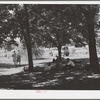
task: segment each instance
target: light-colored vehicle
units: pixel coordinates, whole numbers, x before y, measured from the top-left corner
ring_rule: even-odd
[[[69,56],[69,48],[66,46],[65,45],[62,49],[63,52],[62,52],[64,56]]]

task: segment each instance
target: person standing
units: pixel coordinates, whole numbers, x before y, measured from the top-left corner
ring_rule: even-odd
[[[18,50],[17,59],[17,64],[20,65],[21,63],[21,55],[20,50]]]
[[[17,55],[15,51],[14,51],[12,56],[13,58],[14,65],[16,68],[17,64]]]

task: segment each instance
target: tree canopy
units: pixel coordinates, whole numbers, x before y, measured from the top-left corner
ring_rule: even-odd
[[[96,45],[95,36],[96,36],[95,32],[97,31],[98,27],[97,22],[98,18],[99,6],[97,5],[45,5],[21,4],[23,5],[17,4],[14,4],[10,5],[0,5],[0,35],[1,33],[0,42],[1,47],[2,45],[6,40],[7,37],[10,37],[14,44],[14,40],[16,37],[20,37],[21,40],[24,40],[25,45],[27,49],[29,62],[29,68],[31,72],[33,69],[32,51],[32,47],[37,46],[53,47],[57,47],[58,49],[58,53],[60,60],[61,58],[61,47],[67,43],[71,43],[72,41],[77,45],[75,46],[82,44],[80,45],[84,45],[87,43],[89,44],[90,60],[90,65],[91,65],[94,72],[98,74],[98,62],[96,51]],[[97,70],[94,70],[93,66],[97,66],[95,69]],[[93,59],[96,59],[95,63],[94,61],[93,63]]]

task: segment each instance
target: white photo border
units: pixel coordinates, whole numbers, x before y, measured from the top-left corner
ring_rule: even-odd
[[[40,90],[40,93],[37,92],[37,90],[0,90],[0,99],[100,99],[100,90]],[[75,1],[71,0],[73,1],[0,1],[0,4],[100,4],[100,1]]]

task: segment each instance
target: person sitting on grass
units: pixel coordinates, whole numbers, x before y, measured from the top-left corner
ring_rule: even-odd
[[[67,58],[67,65],[66,65],[68,69],[72,69],[76,66],[75,65],[73,61],[71,59]]]
[[[56,63],[56,60],[54,59],[51,61],[54,63]]]
[[[50,71],[52,67],[51,68],[51,63],[48,63],[48,65],[44,67],[44,71],[49,74]]]
[[[54,74],[56,70],[56,63],[48,63],[44,68],[44,73],[49,74]]]

